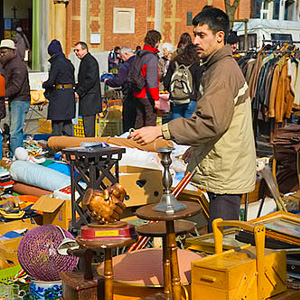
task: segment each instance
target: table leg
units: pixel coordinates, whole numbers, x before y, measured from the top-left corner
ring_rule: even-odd
[[[112,258],[111,249],[109,248],[105,248],[104,268],[104,277],[105,281],[104,285],[105,293],[105,300],[113,300],[113,273]]]
[[[166,231],[167,241],[168,247],[167,247],[170,254],[171,272],[172,285],[173,293],[173,299],[176,300],[180,300],[181,298],[181,281],[179,271],[178,259],[177,254],[177,248],[175,231],[174,226],[174,222],[175,221],[171,220],[170,221],[166,221]]]
[[[163,242],[163,268],[164,286],[164,293],[168,295],[170,295],[172,291],[171,273],[170,258],[170,251],[167,244],[167,238],[165,237],[162,238]]]

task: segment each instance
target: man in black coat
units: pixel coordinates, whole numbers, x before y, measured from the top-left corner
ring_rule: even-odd
[[[62,51],[61,43],[55,39],[51,41],[48,47],[48,52],[51,57],[49,60],[51,66],[48,80],[43,83],[43,88],[46,88],[45,94],[49,102],[48,115],[48,119],[52,120],[52,135],[59,136],[64,135],[73,136],[73,131],[72,120],[75,116],[75,97],[74,90],[75,84],[74,71],[75,69],[71,61],[67,59]]]
[[[74,51],[76,55],[81,61],[79,69],[78,78],[78,83],[75,92],[75,96],[77,100],[79,97],[79,113],[82,117],[83,121],[85,137],[95,137],[95,122],[96,114],[102,112],[101,96],[100,83],[99,70],[99,66],[97,60],[89,53],[87,43],[80,41],[75,44]]]
[[[123,122],[123,132],[128,132],[130,128],[133,128],[135,124],[136,114],[136,109],[133,97],[133,92],[130,88],[127,82],[128,74],[130,68],[134,60],[135,56],[133,50],[129,47],[123,47],[120,53],[121,57],[124,62],[120,68],[119,72],[117,76],[113,78],[106,78],[104,81],[108,86],[113,87],[117,87],[122,86],[123,100],[123,108],[122,112]]]

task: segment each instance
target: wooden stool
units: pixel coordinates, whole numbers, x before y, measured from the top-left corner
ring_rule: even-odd
[[[169,295],[171,291],[171,286],[165,283],[169,282],[170,274],[169,275],[170,269],[169,267],[170,263],[168,253],[167,241],[166,236],[167,232],[166,231],[166,222],[162,221],[151,223],[146,224],[136,227],[136,230],[140,235],[154,237],[162,237],[163,243],[163,269],[164,275],[163,273],[164,279],[164,292]],[[176,220],[174,223],[175,236],[188,233],[196,230],[195,224],[191,222],[183,220]]]
[[[197,214],[201,211],[201,207],[198,203],[192,202],[184,201],[186,208],[173,214],[167,214],[164,212],[153,211],[153,207],[157,205],[157,203],[151,204],[137,209],[136,214],[139,218],[147,220],[156,221],[165,221],[166,238],[166,242],[164,246],[163,244],[165,257],[163,258],[164,278],[164,287],[165,295],[158,295],[155,297],[168,297],[172,296],[174,300],[181,300],[181,282],[179,273],[177,251],[176,237],[175,228],[175,224],[174,220],[182,219],[187,218],[193,216]]]
[[[83,240],[79,235],[76,239],[77,243],[82,247],[87,248],[87,250],[95,249],[99,248],[104,249],[105,256],[104,261],[104,285],[101,280],[103,277],[99,276],[94,277],[91,271],[91,265],[89,264],[84,275],[80,273],[73,272],[69,272],[62,275],[62,279],[68,287],[66,293],[64,290],[64,300],[72,300],[76,299],[81,300],[89,299],[102,300],[113,300],[113,277],[112,254],[111,250],[114,248],[128,246],[134,243],[136,240],[132,238],[124,239],[113,239]],[[103,295],[103,284],[104,286],[104,298]]]

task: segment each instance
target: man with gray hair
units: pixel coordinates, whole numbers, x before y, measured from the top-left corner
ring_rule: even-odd
[[[169,68],[171,57],[174,51],[174,47],[172,44],[168,43],[163,43],[161,48],[162,50],[163,55],[164,56],[160,57],[158,64],[159,70],[159,89],[160,91],[164,91],[165,90],[164,87],[163,80],[167,73],[168,68]]]
[[[130,68],[133,62],[134,58],[134,54],[133,50],[129,47],[126,46],[122,48],[120,53],[121,57],[124,62],[120,68],[117,76],[113,78],[108,78],[104,80],[105,84],[111,87],[122,87],[123,99],[123,109],[122,113],[123,117],[123,132],[128,132],[130,128],[134,128],[136,113],[136,109],[133,98],[133,94],[127,82],[128,74]]]

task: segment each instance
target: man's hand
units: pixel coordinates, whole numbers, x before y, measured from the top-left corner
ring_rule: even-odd
[[[154,106],[154,108],[159,110],[160,109],[160,105],[159,101],[155,101]]]
[[[78,101],[79,97],[80,96],[76,93],[78,92],[75,92],[75,97],[76,103]]]
[[[144,127],[136,130],[129,134],[128,138],[131,138],[136,142],[142,145],[146,145],[154,141],[154,140],[162,135],[161,127],[159,126],[147,126],[149,127]]]

